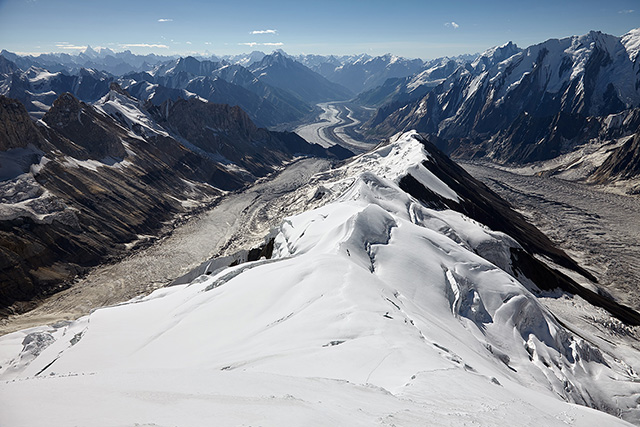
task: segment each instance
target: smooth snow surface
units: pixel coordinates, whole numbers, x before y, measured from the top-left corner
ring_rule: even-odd
[[[524,286],[497,265],[509,270],[507,252],[518,243],[501,233],[496,233],[456,212],[427,210],[395,184],[407,171],[444,198],[459,197],[418,163],[430,160],[412,132],[373,152],[362,155],[336,172],[315,195],[328,201],[318,208],[286,219],[275,231],[274,259],[242,264],[196,280],[190,284],[161,289],[144,298],[98,310],[80,320],[16,332],[0,338],[1,426],[134,425],[186,426],[209,425],[355,425],[513,426],[518,425],[573,426],[626,425],[624,421],[575,403],[602,408],[637,422],[638,379],[629,365],[598,350],[561,326]],[[488,247],[493,263],[480,256]]]

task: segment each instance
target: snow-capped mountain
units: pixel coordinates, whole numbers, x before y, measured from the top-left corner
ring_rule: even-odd
[[[381,132],[390,134],[396,130],[414,128],[437,135],[450,142],[449,152],[454,151],[463,139],[462,150],[471,155],[484,155],[503,161],[528,161],[541,160],[556,156],[577,143],[574,139],[579,136],[586,124],[584,119],[591,116],[602,117],[640,106],[640,87],[637,69],[638,31],[633,31],[620,38],[593,31],[585,35],[551,40],[521,50],[510,44],[487,51],[474,61],[468,69],[462,67],[422,98],[378,115],[371,125]],[[551,138],[555,128],[568,129],[561,138]],[[519,145],[514,148],[509,139],[517,140]],[[473,148],[479,141],[490,142]]]
[[[350,90],[338,84],[331,82],[319,74],[314,72],[300,63],[279,52],[275,52],[264,57],[260,62],[255,62],[248,68],[257,78],[272,86],[292,92],[298,96],[306,102],[313,104],[320,102],[349,99],[352,95]]]
[[[4,57],[5,56],[0,55],[0,75],[6,76],[11,74],[19,70],[19,69],[16,64],[9,60]]]
[[[60,94],[67,92],[72,93],[77,97],[86,102],[94,102],[108,92],[110,82],[114,80],[114,76],[95,70],[82,68],[74,75],[63,72],[51,72],[45,69],[32,66],[25,71],[18,69],[16,65],[10,61],[3,59],[4,69],[11,72],[0,72],[0,95],[4,95],[21,101],[34,118],[41,118]]]
[[[260,51],[253,51],[250,53],[246,54],[232,55],[222,56],[221,59],[228,62],[232,64],[238,64],[244,67],[247,67],[254,63],[262,60],[266,54]]]
[[[278,169],[299,155],[340,158],[352,155],[348,150],[326,149],[306,142],[296,134],[259,129],[240,108],[208,103],[199,99],[168,101],[156,107],[148,107],[112,82],[109,92],[93,105],[83,103],[69,93],[61,95],[39,121],[33,123],[19,101],[0,96],[0,252],[5,262],[0,263],[0,313],[4,314],[29,308],[31,299],[59,290],[88,268],[111,258],[121,256],[146,236],[156,235],[178,214],[187,212]]]
[[[91,68],[117,75],[134,72],[147,71],[162,63],[173,60],[175,56],[165,56],[153,54],[143,55],[137,55],[127,50],[120,52],[115,52],[108,48],[92,48],[88,45],[85,50],[76,55],[72,55],[65,53],[53,53],[36,55],[20,55],[2,50],[0,55],[16,63],[20,68],[25,70],[31,67],[45,68],[53,72],[64,71],[70,74],[75,74],[82,68],[87,69]]]
[[[346,64],[352,63],[362,59],[369,59],[372,57],[366,54],[337,56],[335,55],[328,55],[302,54],[294,57],[296,61],[301,63],[312,70],[326,78],[334,73],[336,69]]]
[[[425,65],[424,70],[416,74],[405,77],[397,78],[389,78],[380,86],[361,93],[356,97],[355,102],[368,106],[372,106],[379,107],[386,104],[403,105],[412,100],[418,99],[424,96],[430,91],[441,83],[461,66],[467,63],[459,60],[447,58],[443,58],[437,60],[431,61]]]
[[[598,330],[573,329],[559,312],[552,313],[535,296],[537,279],[522,272],[509,253],[523,248],[512,237],[490,229],[455,210],[436,210],[406,193],[400,183],[408,175],[430,192],[432,201],[459,203],[465,198],[447,183],[461,177],[435,174],[426,166],[440,161],[435,149],[414,133],[407,133],[380,148],[313,179],[310,185],[297,191],[293,200],[305,200],[308,210],[288,218],[272,232],[273,250],[270,257],[209,273],[188,284],[163,289],[121,305],[100,309],[78,320],[16,332],[0,338],[0,396],[7,405],[1,417],[8,425],[51,426],[76,424],[106,425],[161,424],[362,425],[461,425],[629,425],[605,411],[637,424],[640,420],[637,398],[638,358],[606,325],[608,314],[593,307],[588,311],[603,322]],[[562,293],[567,311],[579,310],[585,302]],[[40,411],[30,411],[33,400],[38,399]],[[63,410],[73,398],[73,411]]]
[[[126,75],[121,79],[123,86],[137,96],[151,101],[156,105],[168,99],[174,100],[191,98],[195,95],[212,102],[240,106],[260,126],[276,126],[299,120],[312,112],[313,108],[296,93],[275,87],[258,78],[242,65],[225,62],[201,61],[193,57],[186,57],[161,65],[149,73],[138,73]],[[186,96],[178,91],[186,91]],[[155,85],[152,90],[151,85]]]
[[[0,94],[21,100],[34,117],[40,118],[58,96],[68,91],[86,102],[95,102],[107,93],[110,81],[117,81],[134,96],[157,105],[167,100],[189,99],[197,96],[212,102],[240,106],[260,126],[274,127],[300,120],[313,112],[313,106],[301,98],[317,90],[318,80],[301,78],[302,73],[293,78],[299,80],[291,88],[302,92],[299,94],[267,84],[241,65],[187,57],[163,62],[151,70],[125,74],[118,78],[109,74],[91,69],[81,69],[73,73],[65,71],[51,72],[44,68],[31,67],[24,72],[3,56],[0,65]],[[327,96],[342,96],[330,91]],[[309,69],[307,74],[314,74]]]
[[[389,78],[400,78],[415,74],[424,68],[424,61],[417,59],[409,59],[390,54],[374,57],[366,55],[357,55],[339,58],[333,57],[327,57],[327,61],[322,63],[316,58],[309,58],[305,60],[316,62],[315,66],[320,73],[329,80],[349,88],[352,92],[357,94],[365,90],[369,90],[381,85]]]
[[[235,65],[224,65],[213,72],[213,75],[221,78],[228,82],[242,87],[252,92],[268,101],[282,114],[288,112],[289,116],[281,118],[281,122],[289,122],[300,118],[306,116],[312,112],[312,107],[307,103],[296,93],[270,85],[258,78],[245,67],[237,64]]]

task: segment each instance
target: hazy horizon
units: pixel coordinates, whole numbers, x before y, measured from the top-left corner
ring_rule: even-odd
[[[547,0],[525,5],[501,0],[480,3],[469,0],[448,4],[399,0],[392,3],[377,0],[344,2],[331,0],[318,4],[304,4],[288,0],[278,0],[267,4],[253,0],[245,2],[239,7],[235,4],[186,0],[178,4],[164,0],[153,2],[129,2],[115,0],[106,7],[102,4],[77,0],[0,0],[0,40],[3,49],[21,54],[68,53],[83,51],[87,45],[121,51],[127,50],[142,55],[152,53],[165,56],[210,55],[235,55],[258,50],[267,52],[280,48],[290,54],[344,55],[365,53],[374,56],[390,53],[405,57],[426,59],[477,53],[509,41],[524,47],[553,38],[561,38],[596,30],[619,36],[640,25],[640,11],[635,10],[637,0],[611,0],[605,4],[594,0],[560,2]]]

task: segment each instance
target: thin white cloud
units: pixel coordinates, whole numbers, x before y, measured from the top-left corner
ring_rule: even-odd
[[[187,41],[186,44],[190,45],[193,43],[191,41]]]
[[[459,24],[453,21],[449,22],[447,22],[444,24],[446,27],[450,27],[454,29],[455,29],[459,28]]]
[[[277,30],[272,29],[268,29],[266,30],[255,30],[250,32],[249,34],[257,35],[258,34],[269,34],[276,35],[278,34]]]
[[[67,50],[82,50],[82,51],[86,50],[87,46],[77,46],[69,43],[63,42],[61,42],[55,45],[57,46],[55,47]]]
[[[268,42],[264,43],[254,42],[245,42],[243,43],[238,43],[238,45],[248,46],[252,47],[259,46],[282,46],[285,44],[281,42]]]
[[[157,20],[159,21],[157,22],[171,22],[174,20],[170,18],[161,18]]]
[[[157,44],[137,43],[134,43],[130,44],[123,44],[122,47],[127,48],[135,47],[148,48],[159,48],[168,49],[168,46],[163,44]]]
[[[617,13],[622,14],[630,14],[635,12],[635,10],[631,9],[627,9],[629,10],[621,10]]]

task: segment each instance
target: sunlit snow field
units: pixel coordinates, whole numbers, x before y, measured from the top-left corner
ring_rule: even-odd
[[[624,421],[575,403],[598,407],[638,422],[637,399],[640,387],[632,366],[638,366],[637,360],[622,360],[601,351],[565,327],[527,290],[533,283],[514,279],[508,249],[520,246],[508,236],[490,230],[457,212],[427,209],[397,187],[397,180],[407,172],[440,196],[454,200],[459,196],[420,163],[431,158],[411,132],[384,147],[360,156],[343,167],[324,174],[321,187],[304,190],[318,208],[287,218],[271,233],[275,240],[274,258],[238,265],[183,285],[160,289],[148,296],[116,306],[99,309],[76,321],[28,329],[0,337],[0,424],[13,426],[228,425],[505,425],[627,425]]]

